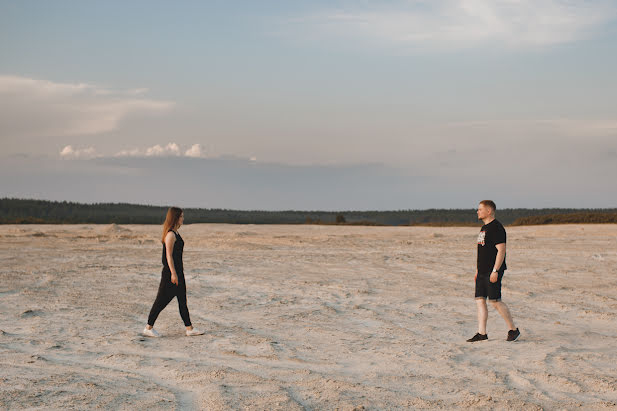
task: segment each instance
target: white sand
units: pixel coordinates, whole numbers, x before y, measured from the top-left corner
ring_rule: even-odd
[[[257,409],[398,409],[402,408],[597,409],[617,407],[617,225],[508,227],[508,265],[502,294],[523,334],[518,342],[505,342],[506,326],[497,313],[489,306],[488,342],[465,343],[476,331],[473,277],[477,228],[201,225],[183,226],[189,308],[194,325],[207,331],[202,337],[185,337],[175,299],[160,316],[155,326],[164,338],[148,339],[140,336],[160,280],[160,226],[0,226],[0,408],[104,408]]]

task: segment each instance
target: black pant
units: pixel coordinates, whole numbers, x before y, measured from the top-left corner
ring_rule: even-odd
[[[186,286],[183,273],[178,273],[178,285],[171,283],[171,274],[164,270],[162,276],[157,295],[148,318],[148,325],[153,326],[160,312],[176,297],[178,301],[180,314],[184,323],[187,327],[191,326],[191,322],[187,305]]]

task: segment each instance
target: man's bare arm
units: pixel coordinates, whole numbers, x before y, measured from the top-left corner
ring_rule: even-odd
[[[501,243],[494,246],[497,248],[498,252],[496,258],[494,267],[494,271],[498,271],[501,267],[505,258],[506,252],[506,243]]]
[[[501,267],[505,258],[506,250],[506,245],[505,243],[501,243],[496,245],[498,252],[496,257],[494,269],[489,278],[492,283],[494,283],[498,281],[498,273],[495,271],[498,271]]]

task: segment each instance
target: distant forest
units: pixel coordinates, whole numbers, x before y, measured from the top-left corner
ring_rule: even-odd
[[[406,226],[413,225],[448,226],[478,226],[475,209],[438,209],[382,211],[273,211],[184,208],[186,223],[275,224],[332,224]],[[168,207],[115,203],[88,204],[39,200],[2,198],[0,202],[0,224],[162,224]],[[506,225],[552,224],[561,223],[617,223],[617,209],[498,209],[497,214],[499,220]]]
[[[576,212],[578,213],[564,214],[557,214],[539,215],[519,218],[510,225],[532,225],[555,224],[586,224],[599,224],[608,223],[617,224],[617,213],[601,212]]]

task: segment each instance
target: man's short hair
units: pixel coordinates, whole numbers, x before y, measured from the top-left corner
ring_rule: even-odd
[[[483,206],[488,207],[490,208],[494,211],[496,211],[496,204],[491,200],[483,200],[479,202],[481,203],[479,204],[485,205]]]

